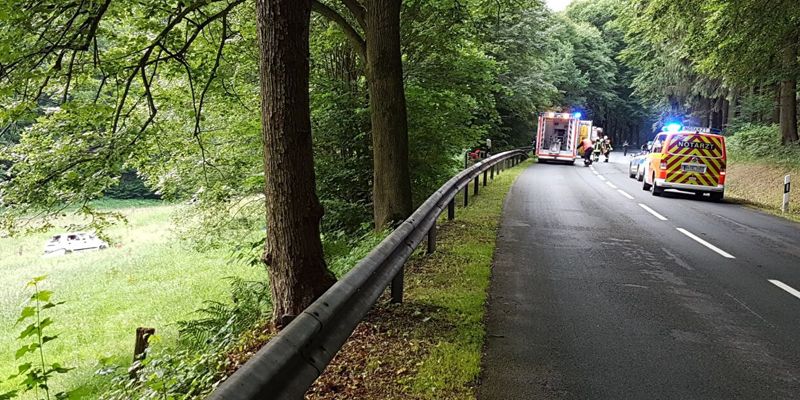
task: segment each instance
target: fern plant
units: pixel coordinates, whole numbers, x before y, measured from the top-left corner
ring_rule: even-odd
[[[268,283],[261,281],[252,281],[230,276],[231,294],[232,305],[216,301],[206,301],[201,309],[197,310],[201,317],[186,321],[181,321],[177,323],[182,340],[191,346],[204,346],[213,345],[228,334],[238,335],[248,330],[264,318],[271,308]]]

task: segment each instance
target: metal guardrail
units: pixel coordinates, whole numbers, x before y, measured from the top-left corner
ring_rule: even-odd
[[[479,193],[481,174],[483,175],[483,186],[487,186],[487,178],[492,179],[504,169],[514,166],[527,157],[527,150],[519,149],[497,154],[475,164],[456,175],[430,196],[415,212],[390,234],[348,273],[298,316],[210,395],[209,400],[302,399],[307,390],[320,375],[385,289],[391,285],[392,302],[401,302],[403,293],[403,265],[427,235],[428,253],[436,250],[436,222],[446,207],[449,219],[454,219],[456,198],[463,189],[465,207],[469,202],[471,182],[473,196]]]

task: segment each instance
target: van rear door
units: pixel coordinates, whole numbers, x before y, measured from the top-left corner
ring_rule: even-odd
[[[723,182],[720,175],[726,168],[724,137],[699,133],[692,133],[684,132],[671,135],[665,150],[665,161],[667,165],[665,180],[672,183],[707,186],[715,187]]]

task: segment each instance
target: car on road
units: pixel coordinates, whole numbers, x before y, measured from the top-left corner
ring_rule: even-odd
[[[666,131],[659,134],[651,146],[650,151],[643,163],[643,190],[649,190],[655,196],[660,196],[666,188],[692,192],[699,196],[703,196],[708,193],[712,201],[721,201],[724,195],[726,172],[726,154],[725,137],[717,134],[708,133],[698,128],[684,128],[680,126],[668,126]]]
[[[630,159],[629,164],[629,177],[642,181],[643,174],[644,170],[643,164],[647,158],[647,152],[641,152]]]
[[[95,250],[100,250],[108,247],[108,243],[97,237],[94,234],[85,232],[72,232],[70,233],[58,234],[53,236],[46,242],[44,250],[44,255],[62,255],[75,252]]]

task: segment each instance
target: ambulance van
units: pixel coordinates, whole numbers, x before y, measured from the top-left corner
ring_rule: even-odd
[[[650,147],[650,151],[643,163],[644,168],[643,177],[643,190],[650,190],[654,196],[660,196],[666,188],[692,192],[699,196],[709,193],[710,198],[714,201],[721,201],[724,195],[726,172],[726,152],[724,136],[704,132],[696,128],[675,128],[657,135]]]
[[[535,154],[539,162],[557,161],[572,164],[580,157],[577,151],[577,146],[579,142],[579,138],[588,136],[591,131],[592,121],[585,121],[580,119],[581,113],[568,113],[546,112],[539,114],[537,132],[535,142]]]

